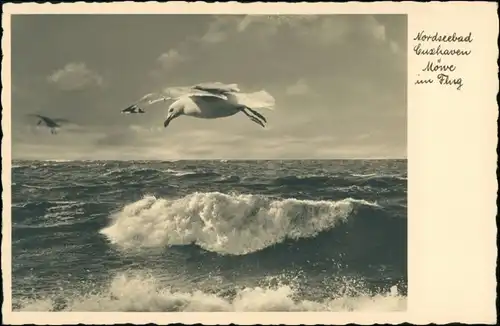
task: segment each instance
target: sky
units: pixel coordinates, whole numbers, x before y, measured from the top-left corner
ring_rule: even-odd
[[[99,160],[256,159],[336,159],[407,158],[407,15],[338,15],[256,16],[234,15],[13,15],[11,37],[12,77],[12,155],[14,159]],[[186,86],[206,82],[236,83],[243,92],[252,92],[264,89],[276,98],[276,109],[259,111],[268,119],[267,129],[260,127],[242,114],[220,119],[208,120],[186,117],[177,118],[167,128],[163,128],[164,115],[169,103],[156,105],[140,115],[121,115],[120,111],[145,94],[171,86]],[[34,113],[71,120],[54,136],[48,129],[35,126],[38,120],[27,115]]]

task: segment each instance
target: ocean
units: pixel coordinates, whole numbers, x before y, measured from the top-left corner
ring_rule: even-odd
[[[151,312],[188,311],[405,311],[407,299],[407,160],[347,160],[223,161],[12,161],[12,281],[13,309],[17,311],[147,311]]]

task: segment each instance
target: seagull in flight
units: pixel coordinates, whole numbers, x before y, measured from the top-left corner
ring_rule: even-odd
[[[43,124],[47,127],[50,128],[52,134],[57,134],[57,129],[61,127],[60,123],[64,123],[69,122],[68,120],[64,119],[54,118],[50,118],[42,115],[36,114],[31,114],[28,116],[33,116],[39,118],[39,120],[37,124],[37,126]]]
[[[145,111],[134,104],[126,108],[121,111],[122,114],[141,114],[145,113]]]
[[[134,104],[130,105],[121,111],[122,114],[141,114],[145,113],[143,107],[151,105],[161,101],[166,101],[170,98],[165,97],[160,94],[150,93],[145,95],[141,98],[142,99],[137,100]]]
[[[164,121],[164,127],[166,128],[172,120],[181,116],[187,116],[205,119],[214,119],[228,117],[241,112],[247,116],[250,120],[264,127],[267,122],[266,118],[255,109],[265,109],[274,110],[275,100],[270,94],[263,90],[252,93],[242,93],[236,84],[226,84],[218,83],[206,83],[185,87],[172,87],[159,94],[150,93],[144,96],[132,106],[137,107],[151,105],[158,102],[171,100],[175,101],[168,108],[167,115]]]

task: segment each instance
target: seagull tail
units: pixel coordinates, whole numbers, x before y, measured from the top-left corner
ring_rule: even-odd
[[[243,94],[245,93],[236,94],[237,98],[238,98],[238,102],[250,108],[255,109],[260,109],[275,110],[275,101],[274,97],[264,90],[261,90],[256,92]]]
[[[240,92],[240,87],[239,89],[238,84],[234,83],[230,84],[227,84],[227,86],[230,90],[231,88],[231,91]]]

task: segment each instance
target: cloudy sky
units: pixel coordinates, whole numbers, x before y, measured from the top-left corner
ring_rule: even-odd
[[[407,76],[407,20],[405,15],[246,16],[206,15],[20,15],[12,17],[12,154],[15,159],[217,159],[368,158],[406,158]],[[121,115],[119,111],[144,94],[170,86],[182,86],[215,81],[226,83],[237,83],[242,91],[249,92],[265,89],[276,98],[276,110],[262,112],[268,119],[268,129],[263,129],[241,113],[225,119],[209,120],[181,117],[173,121],[166,130],[162,127],[166,106],[153,106],[144,115]],[[52,136],[47,129],[35,127],[38,120],[26,117],[30,113],[40,113],[51,117],[69,119],[74,123]]]

